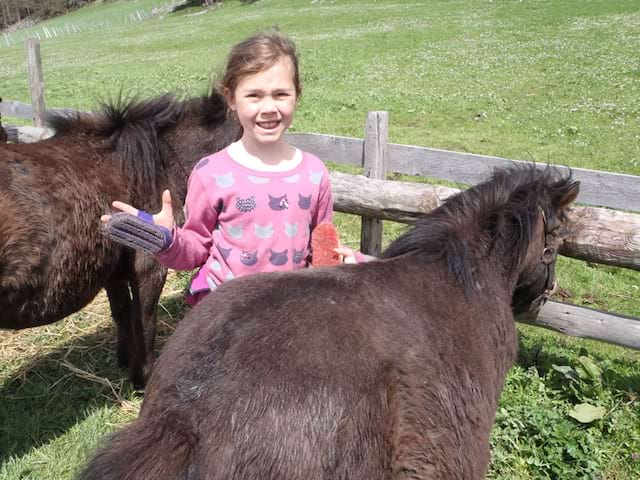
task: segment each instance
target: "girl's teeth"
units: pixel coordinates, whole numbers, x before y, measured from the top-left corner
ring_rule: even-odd
[[[275,122],[263,122],[258,124],[263,128],[268,129],[272,129],[276,127],[278,123],[279,122],[273,121]]]

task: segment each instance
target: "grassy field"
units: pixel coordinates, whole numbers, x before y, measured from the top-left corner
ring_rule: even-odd
[[[632,0],[554,1],[396,1],[262,0],[249,4],[232,0],[202,15],[188,16],[199,9],[157,15],[136,23],[123,21],[129,13],[167,4],[160,0],[118,1],[94,5],[48,22],[44,26],[85,25],[85,31],[41,40],[47,105],[92,110],[100,99],[112,98],[120,90],[145,97],[171,91],[185,97],[204,93],[231,45],[255,31],[277,25],[300,46],[304,93],[292,130],[362,137],[367,110],[387,110],[390,114],[390,141],[395,142],[640,175],[640,3]],[[640,354],[617,347],[571,339],[530,327],[521,327],[520,360],[509,374],[492,439],[494,454],[490,479],[593,479],[622,480],[640,478]],[[115,368],[113,333],[105,298],[99,297],[91,306],[60,324],[30,331],[0,333],[0,479],[70,479],[104,435],[136,417],[142,396],[132,391],[124,373]],[[557,272],[565,300],[640,317],[640,273],[562,258]],[[23,45],[7,46],[0,35],[0,97],[29,102]],[[170,333],[185,311],[181,296],[186,276],[173,274],[160,308],[163,338]],[[569,415],[580,402],[605,408],[603,418],[583,425]],[[357,247],[359,222],[357,218],[339,214],[337,221],[346,244]],[[402,228],[388,223],[384,236],[388,242]]]

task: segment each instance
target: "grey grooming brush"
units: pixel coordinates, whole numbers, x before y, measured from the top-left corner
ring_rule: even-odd
[[[166,228],[149,222],[144,215],[135,216],[128,213],[120,212],[112,215],[109,221],[104,227],[108,236],[113,240],[126,246],[152,254],[156,254],[167,248],[171,243],[172,236],[170,231]]]

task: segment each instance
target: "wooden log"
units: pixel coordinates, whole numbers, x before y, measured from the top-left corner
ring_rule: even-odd
[[[616,315],[594,309],[550,301],[541,310],[537,317],[530,314],[523,314],[516,317],[516,321],[550,329],[570,336],[597,340],[635,349],[640,349],[640,319],[621,315]]]
[[[32,119],[35,127],[44,127],[45,123],[46,108],[44,98],[44,88],[40,50],[40,41],[32,38],[26,41],[27,57],[27,61],[31,99],[33,111],[33,115]]]
[[[7,135],[7,141],[14,143],[34,143],[48,138],[52,136],[54,132],[50,129],[28,126],[18,126],[2,125]]]
[[[387,151],[388,129],[388,113],[383,111],[377,112],[369,112],[367,118],[365,129],[364,154],[364,174],[366,178],[381,179],[385,179],[387,171]],[[383,224],[381,219],[363,216],[361,220],[361,239],[360,248],[363,253],[375,256],[381,255],[382,247]]]
[[[346,213],[411,224],[419,217],[440,205],[446,197],[459,192],[459,190],[445,187],[418,183],[400,182],[372,179],[368,179],[363,176],[331,171],[330,176],[334,201],[334,210]]]
[[[573,223],[572,234],[561,249],[561,254],[582,260],[591,261],[596,258],[598,263],[640,270],[640,215],[593,207],[573,207],[570,217]]]
[[[414,223],[415,219],[440,205],[445,198],[460,191],[459,190],[435,185],[368,179],[362,176],[331,171],[330,175],[334,199],[334,209],[341,212],[407,223]],[[640,271],[640,215],[632,213],[608,210],[603,208],[578,206],[571,209],[570,218],[575,224],[575,229],[564,245],[561,251],[563,255],[597,263],[602,263]]]

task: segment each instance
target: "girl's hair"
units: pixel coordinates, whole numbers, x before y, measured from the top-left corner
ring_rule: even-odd
[[[259,33],[243,41],[232,48],[229,54],[226,66],[218,86],[218,92],[224,95],[225,91],[233,95],[238,84],[243,77],[255,74],[270,68],[282,58],[288,58],[291,65],[292,75],[297,97],[301,95],[301,85],[299,77],[298,60],[295,44],[284,35],[276,31],[269,31]]]

